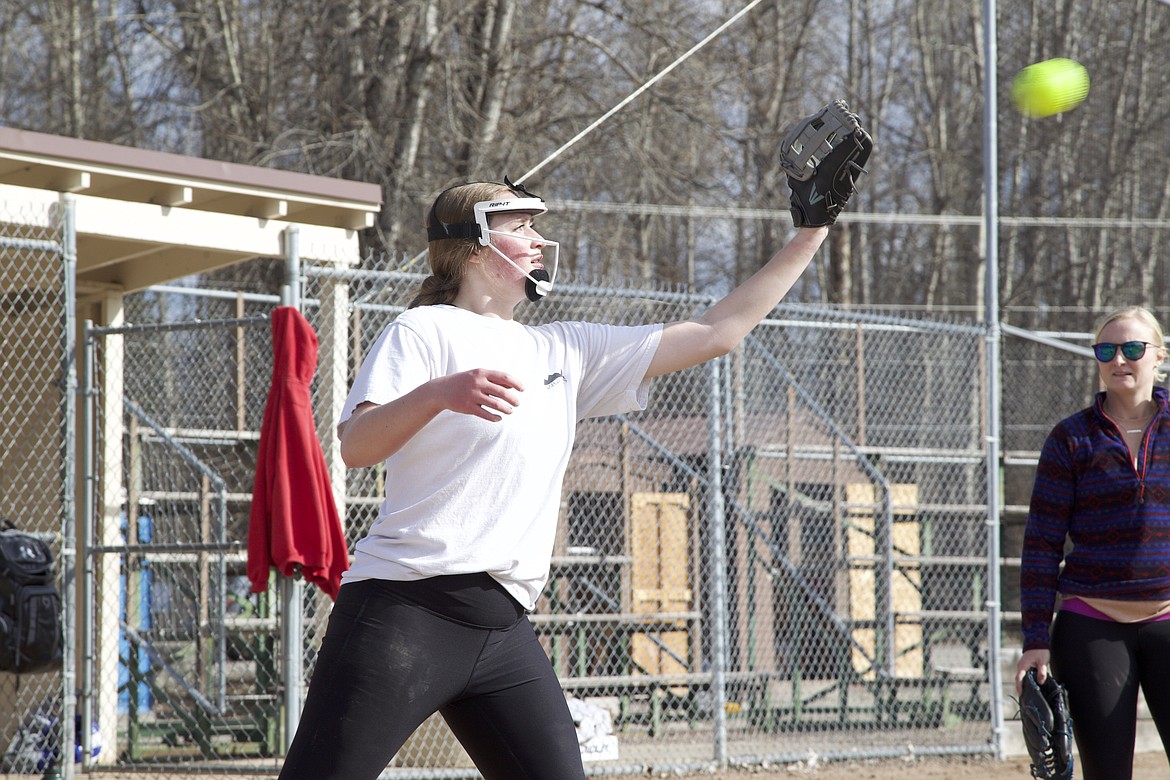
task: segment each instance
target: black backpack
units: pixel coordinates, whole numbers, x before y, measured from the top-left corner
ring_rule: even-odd
[[[0,671],[21,673],[44,671],[60,667],[62,656],[61,599],[54,580],[54,557],[48,544],[36,536],[16,530],[10,521],[4,521],[5,526],[0,532]]]

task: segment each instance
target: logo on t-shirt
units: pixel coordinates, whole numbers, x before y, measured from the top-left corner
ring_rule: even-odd
[[[564,382],[564,375],[560,372],[551,373],[544,381],[545,388],[551,389]]]

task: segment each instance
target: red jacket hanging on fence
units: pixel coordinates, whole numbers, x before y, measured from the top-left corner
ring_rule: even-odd
[[[315,332],[300,312],[291,307],[277,307],[270,316],[274,351],[272,382],[263,417],[249,525],[247,570],[253,593],[267,590],[270,567],[274,566],[283,574],[290,577],[299,568],[306,580],[317,585],[332,598],[336,598],[342,574],[348,567],[348,550],[312,412],[310,385],[317,366],[318,344]]]

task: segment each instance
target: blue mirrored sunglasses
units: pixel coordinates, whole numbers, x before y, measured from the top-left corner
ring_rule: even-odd
[[[1114,360],[1119,348],[1125,359],[1135,361],[1141,359],[1145,354],[1148,343],[1139,341],[1130,341],[1121,344],[1113,343],[1097,343],[1092,345],[1096,359],[1101,362],[1110,362]]]

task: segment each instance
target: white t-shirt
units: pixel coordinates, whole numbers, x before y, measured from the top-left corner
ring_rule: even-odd
[[[363,362],[341,413],[344,422],[360,402],[386,404],[432,379],[476,368],[501,370],[517,378],[524,388],[518,406],[498,423],[450,411],[441,412],[386,461],[385,498],[371,532],[357,543],[353,565],[344,575],[343,582],[367,579],[412,580],[439,575],[488,572],[530,611],[547,581],[563,482],[578,420],[645,408],[650,382],[644,377],[662,336],[660,324],[633,327],[562,321],[535,327],[484,316],[444,304],[411,308],[389,324]]]

